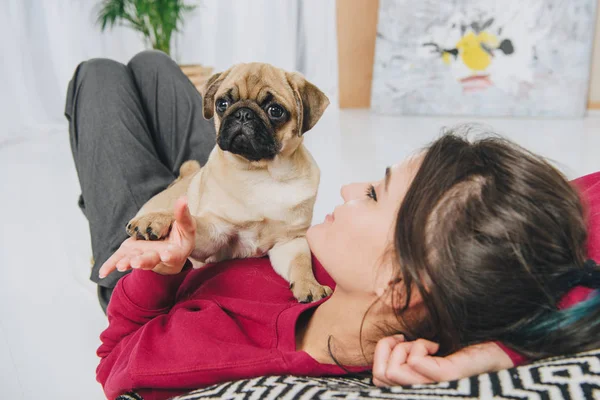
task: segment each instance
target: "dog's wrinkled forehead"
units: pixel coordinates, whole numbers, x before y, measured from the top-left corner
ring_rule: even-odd
[[[286,78],[285,71],[267,64],[257,63],[250,63],[248,64],[241,64],[234,66],[222,83],[217,93],[216,98],[224,96],[230,97],[233,101],[246,100],[254,100],[260,104],[273,100],[277,101],[290,108],[294,105],[294,94]]]
[[[247,101],[256,102],[264,114],[278,107],[270,107],[275,103],[287,110],[286,121],[296,121],[294,132],[301,135],[310,130],[320,118],[329,104],[329,100],[326,95],[313,84],[305,79],[299,72],[287,72],[279,68],[264,63],[249,63],[247,64],[238,64],[223,72],[212,75],[204,84],[201,89],[203,100],[203,116],[207,119],[213,118],[217,102],[225,107],[231,106],[230,111],[240,107],[251,106]],[[217,129],[222,115],[218,115],[215,122]],[[238,105],[231,104],[241,101]]]

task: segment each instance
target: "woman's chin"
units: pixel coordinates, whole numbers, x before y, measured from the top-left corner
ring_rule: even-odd
[[[324,222],[319,224],[313,225],[309,227],[306,233],[306,238],[312,253],[316,255],[319,251],[320,247],[324,244],[323,241],[324,237],[323,234]]]

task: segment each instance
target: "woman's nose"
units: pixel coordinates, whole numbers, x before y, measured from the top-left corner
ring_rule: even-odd
[[[367,183],[353,183],[342,186],[341,191],[341,196],[345,202],[351,201],[359,198],[365,193],[366,189]]]

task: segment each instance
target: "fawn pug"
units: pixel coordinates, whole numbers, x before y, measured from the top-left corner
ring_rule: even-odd
[[[190,211],[197,224],[195,248],[191,255],[196,265],[235,258],[260,257],[268,254],[274,270],[289,282],[294,296],[299,302],[311,302],[331,294],[331,288],[318,284],[312,272],[311,254],[305,235],[311,222],[320,176],[319,168],[303,143],[303,135],[315,125],[329,104],[325,94],[301,75],[261,63],[238,64],[224,72],[213,75],[203,87],[203,114],[206,119],[214,118],[217,135],[217,143],[204,167],[195,161],[187,161],[181,166],[179,177],[166,189],[148,201],[126,227],[129,234],[139,239],[158,240],[167,236],[174,220],[173,207],[177,198],[187,194]]]

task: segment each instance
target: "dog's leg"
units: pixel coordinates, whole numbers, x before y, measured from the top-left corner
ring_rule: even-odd
[[[195,173],[200,170],[200,164],[196,161],[187,161],[181,165],[179,177],[164,190],[153,197],[141,208],[133,219],[127,225],[126,230],[129,235],[144,240],[159,240],[165,238],[169,233],[174,219],[173,208],[175,203],[178,198],[186,194],[189,184]]]
[[[316,301],[329,296],[332,292],[331,288],[319,284],[315,278],[312,269],[311,255],[309,247],[305,237],[301,237],[281,244],[277,243],[269,252],[270,260],[275,271],[290,283],[290,288],[298,301],[304,303]]]

